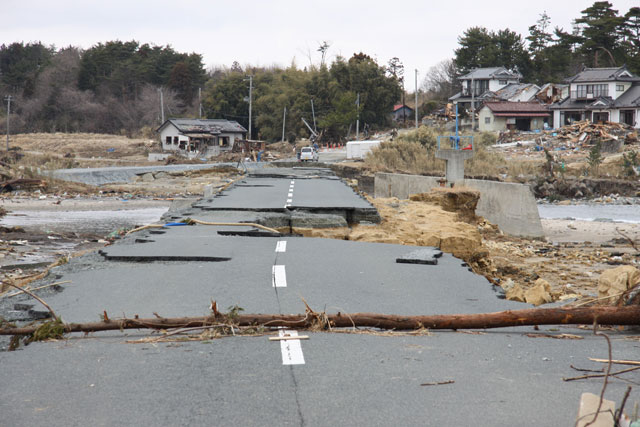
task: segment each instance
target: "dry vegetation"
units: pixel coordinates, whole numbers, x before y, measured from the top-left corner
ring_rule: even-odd
[[[449,135],[449,131],[422,126],[416,131],[411,131],[399,136],[396,140],[383,143],[370,154],[365,160],[365,166],[375,172],[400,172],[425,175],[443,175],[445,162],[435,157],[438,135]],[[513,160],[507,161],[500,153],[489,150],[488,147],[496,142],[496,135],[487,131],[479,133],[474,133],[475,153],[474,158],[465,163],[466,174],[472,176],[485,176],[496,177],[503,175],[514,178],[523,175],[533,175],[539,173],[541,166],[540,161],[519,161]]]
[[[119,162],[145,162],[148,152],[159,149],[159,143],[154,139],[147,137],[129,138],[125,136],[84,133],[33,133],[13,135],[10,140],[10,146],[17,148],[26,155],[45,156],[39,163],[48,169],[60,168],[60,164],[53,164],[48,168],[46,164],[51,162],[53,158],[63,159],[63,166],[67,161],[67,167],[73,167],[78,165],[68,162],[74,159],[78,162],[91,162],[91,166],[98,166],[95,162],[107,162],[111,164]]]

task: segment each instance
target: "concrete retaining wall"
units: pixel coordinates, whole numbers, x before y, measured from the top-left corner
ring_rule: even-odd
[[[476,210],[476,214],[482,216],[491,222],[499,226],[502,231],[512,235],[538,238],[544,235],[535,199],[529,185],[470,179],[466,179],[455,184],[476,190],[480,192],[480,198]],[[396,197],[402,199],[408,198],[410,194],[423,193],[439,186],[440,177],[380,173],[375,175],[375,197]]]

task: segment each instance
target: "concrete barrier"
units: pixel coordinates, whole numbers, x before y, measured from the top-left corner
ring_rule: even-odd
[[[544,237],[543,231],[535,199],[529,186],[522,184],[470,179],[465,179],[454,184],[458,186],[462,186],[476,190],[480,192],[480,198],[476,210],[476,214],[482,216],[499,227],[505,233],[517,236],[537,238]],[[374,193],[376,197],[396,197],[402,199],[408,198],[410,194],[429,192],[433,188],[438,187],[440,178],[414,175],[380,173],[375,175]]]

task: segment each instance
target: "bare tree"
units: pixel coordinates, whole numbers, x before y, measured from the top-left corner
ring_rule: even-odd
[[[451,96],[459,91],[457,79],[457,75],[455,63],[453,59],[447,59],[430,68],[426,75],[422,85],[424,90],[426,91],[431,98],[445,101]]]

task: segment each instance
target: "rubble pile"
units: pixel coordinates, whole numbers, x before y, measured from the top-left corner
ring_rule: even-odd
[[[628,125],[610,122],[600,123],[593,123],[587,120],[573,123],[558,129],[529,132],[517,132],[509,131],[501,132],[494,147],[504,147],[530,145],[534,145],[535,151],[540,151],[544,148],[555,151],[574,150],[578,151],[583,148],[589,148],[600,142],[603,152],[618,152],[625,145],[638,144],[638,131]]]

